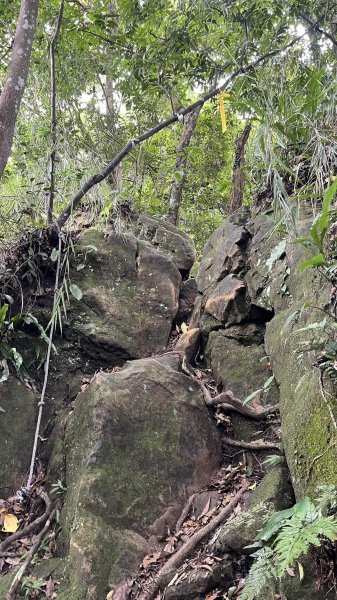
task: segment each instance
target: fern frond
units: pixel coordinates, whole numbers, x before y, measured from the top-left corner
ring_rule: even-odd
[[[274,565],[272,561],[273,551],[270,547],[266,547],[254,553],[255,560],[251,568],[243,590],[238,600],[259,600],[261,597],[261,593],[264,587],[276,579],[277,573]]]
[[[283,526],[276,539],[275,546],[275,551],[278,563],[277,568],[278,576],[281,577],[285,574],[287,567],[292,566],[297,559],[303,554],[307,553],[310,545],[319,546],[321,545],[320,535],[332,540],[337,538],[337,521],[333,516],[325,517],[319,517],[311,521],[312,515],[309,515],[310,521],[304,522],[300,515],[294,514]]]
[[[320,494],[316,500],[317,509],[319,510],[322,515],[327,515],[336,508],[337,504],[337,490],[336,486],[332,485],[325,485],[317,487]]]

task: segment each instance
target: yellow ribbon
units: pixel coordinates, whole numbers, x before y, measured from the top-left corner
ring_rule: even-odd
[[[221,118],[222,131],[224,134],[227,129],[226,113],[225,110],[224,99],[230,97],[229,93],[220,92],[219,95],[220,114]]]

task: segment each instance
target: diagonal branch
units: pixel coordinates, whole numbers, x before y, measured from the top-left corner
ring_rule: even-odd
[[[90,189],[107,178],[116,168],[131,152],[136,146],[155,135],[159,132],[176,122],[182,120],[187,115],[199,107],[204,105],[207,101],[216,96],[222,91],[226,89],[235,79],[254,69],[262,63],[271,58],[278,55],[294,46],[298,42],[313,29],[314,29],[321,20],[317,20],[302,34],[295,37],[292,41],[280,48],[268,52],[254,60],[245,66],[241,66],[237,69],[227,78],[223,84],[206,93],[205,95],[176,114],[163,121],[136,138],[129,141],[126,145],[101,172],[94,175],[84,183],[81,189],[77,192],[68,205],[58,218],[56,223],[57,227],[61,229],[67,221],[75,208],[79,205],[81,201]]]
[[[319,26],[317,22],[314,22],[308,17],[302,13],[298,13],[298,16],[304,21],[308,24],[311,25],[314,30],[322,34],[323,35],[332,42],[333,45],[337,47],[337,41],[335,37],[331,34],[325,30],[324,30]]]

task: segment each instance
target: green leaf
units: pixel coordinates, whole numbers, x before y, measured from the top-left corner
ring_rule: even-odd
[[[2,376],[0,378],[0,383],[8,380],[9,376],[9,370],[8,363],[6,359],[3,359],[0,363],[1,364],[3,368],[2,372]]]
[[[265,526],[258,534],[254,540],[268,541],[271,537],[275,535],[280,528],[281,524],[284,520],[289,519],[294,513],[295,506],[291,507],[291,508],[280,511],[275,514],[270,518]]]
[[[261,392],[263,391],[263,388],[259,388],[261,389],[256,390],[253,392],[248,396],[247,396],[243,402],[244,405],[248,403],[249,402]]]
[[[305,270],[312,267],[322,266],[326,262],[324,256],[321,252],[320,254],[316,255],[310,259],[305,260],[300,263],[299,270],[301,273]]]
[[[58,258],[59,254],[59,250],[55,248],[54,247],[51,253],[50,258],[52,262],[56,262]]]
[[[75,284],[70,284],[69,289],[74,298],[79,301],[82,299],[83,295],[82,290]]]
[[[285,253],[286,247],[286,240],[284,239],[285,240],[281,240],[279,244],[275,247],[273,249],[269,258],[266,262],[266,266],[267,266],[269,271],[271,270],[274,263],[277,260]]]
[[[9,305],[6,303],[1,307],[0,312],[0,329],[4,322],[8,311]]]
[[[268,378],[268,380],[264,383],[263,387],[263,391],[265,391],[269,388],[273,381],[275,377],[273,374],[272,376]]]

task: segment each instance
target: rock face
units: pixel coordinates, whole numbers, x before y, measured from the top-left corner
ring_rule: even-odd
[[[163,349],[167,342],[173,320],[177,312],[181,277],[177,268],[167,257],[157,251],[149,244],[140,241],[131,234],[118,235],[112,232],[105,239],[103,233],[96,230],[86,230],[79,241],[79,253],[85,254],[88,247],[94,247],[98,249],[87,255],[87,266],[79,272],[74,281],[83,292],[83,297],[80,303],[71,311],[69,321],[70,333],[78,338],[82,348],[92,357],[100,346],[113,357],[114,353],[119,359],[136,358],[157,352]]]
[[[85,391],[78,396],[65,436],[66,458],[66,482],[68,491],[63,512],[64,548],[69,554],[68,582],[64,584],[64,595],[60,594],[60,599],[77,600],[91,599],[104,600],[109,585],[131,573],[148,549],[144,536],[149,533],[160,535],[177,520],[187,496],[207,482],[221,462],[221,445],[219,436],[205,406],[199,387],[189,378],[178,371],[179,355],[173,354],[168,356],[134,361],[117,373],[98,373]]]
[[[140,217],[138,224],[134,229],[139,231],[140,238],[130,232],[118,235],[113,229],[104,232],[94,228],[84,230],[76,246],[76,262],[72,267],[71,281],[83,292],[80,302],[71,296],[67,308],[67,316],[63,320],[63,333],[55,342],[59,354],[53,356],[48,391],[50,396],[54,398],[57,409],[61,407],[64,398],[73,399],[80,390],[83,378],[100,370],[122,365],[127,359],[140,358],[162,351],[167,344],[173,322],[177,314],[182,277],[180,271],[185,275],[192,266],[195,255],[193,243],[175,227],[152,218]],[[42,324],[48,324],[51,308],[50,303],[46,306],[36,307],[35,311]],[[189,288],[189,299],[193,293],[193,284],[186,287],[185,296]]]
[[[36,421],[38,400],[37,396],[20,381],[11,376],[7,381],[0,384],[0,477],[1,497],[8,496],[20,489],[24,483],[30,463]]]
[[[183,275],[187,275],[193,266],[196,256],[194,244],[188,236],[171,224],[158,218],[141,215],[138,219],[136,229],[139,239],[143,239],[150,242],[153,247],[160,253],[169,258]]]
[[[273,372],[276,382],[264,396],[263,402],[276,402],[279,398],[282,421],[282,439],[297,499],[307,494],[314,496],[317,485],[335,483],[337,475],[337,446],[336,409],[329,396],[320,390],[320,372],[313,365],[318,356],[317,349],[324,347],[324,335],[317,342],[317,335],[305,328],[323,320],[319,310],[304,307],[306,302],[323,309],[329,303],[330,287],[314,269],[299,273],[299,263],[307,256],[302,247],[288,239],[280,239],[274,231],[272,218],[267,215],[259,215],[253,220],[243,211],[227,219],[206,244],[200,270],[196,279],[199,292],[190,327],[200,327],[204,342],[204,355],[218,382],[242,399],[255,390],[260,389]],[[241,438],[243,420],[233,416],[234,432]],[[303,233],[307,232],[311,219],[304,216],[300,224]],[[327,393],[330,385],[326,380]]]

